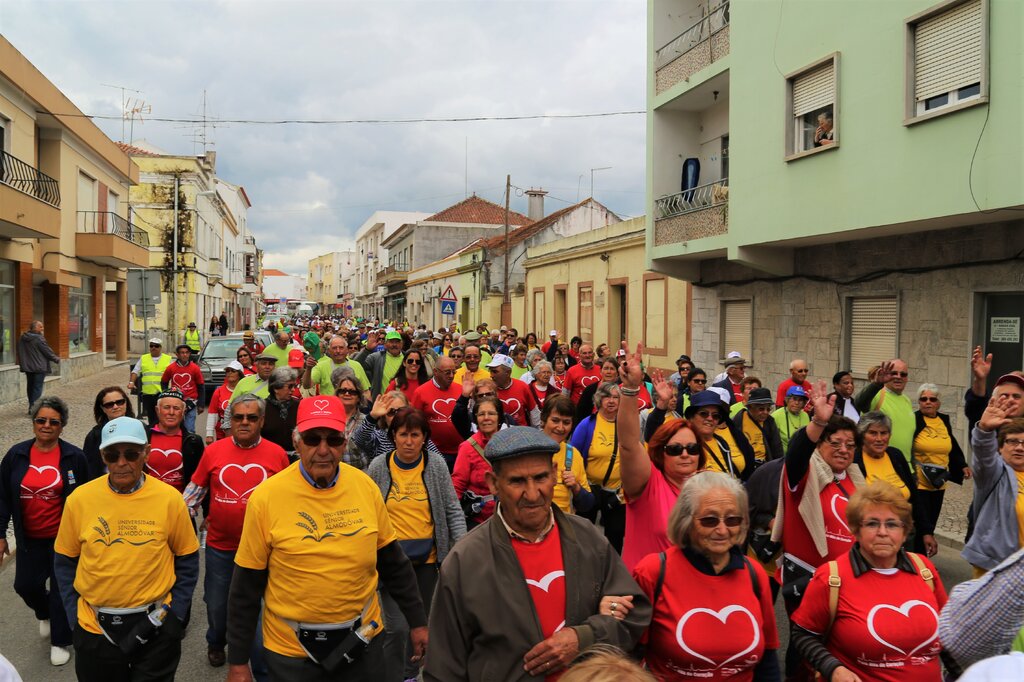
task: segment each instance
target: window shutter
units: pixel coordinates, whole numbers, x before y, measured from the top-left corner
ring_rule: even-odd
[[[868,369],[882,362],[896,357],[897,301],[896,297],[876,297],[874,298],[855,298],[850,300],[850,369],[856,376],[866,376]]]
[[[752,306],[750,300],[739,300],[735,301],[724,301],[722,310],[723,326],[722,357],[733,351],[738,351],[748,363],[752,361],[752,349],[751,345],[752,333]]]
[[[915,98],[919,101],[980,82],[982,75],[982,0],[971,0],[948,11],[920,22],[915,28]]]
[[[834,62],[830,61],[825,64],[813,70],[796,77],[793,81],[793,115],[797,117],[835,103],[835,77]]]

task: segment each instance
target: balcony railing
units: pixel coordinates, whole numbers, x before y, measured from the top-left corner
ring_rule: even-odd
[[[77,214],[78,222],[77,232],[85,233],[112,234],[127,240],[135,244],[147,248],[151,245],[148,233],[115,213],[95,211],[79,211]]]
[[[730,19],[729,1],[725,0],[707,15],[689,27],[656,51],[655,60],[655,70],[660,69],[682,55],[708,40],[717,32],[729,25]]]
[[[60,195],[58,182],[27,163],[8,153],[0,151],[0,157],[3,161],[0,165],[0,182],[52,206],[60,208]]]
[[[655,202],[656,219],[662,219],[680,215],[728,203],[728,177],[720,180],[677,193],[660,197]]]

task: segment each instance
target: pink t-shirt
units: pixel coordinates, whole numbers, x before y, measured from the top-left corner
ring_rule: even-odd
[[[661,471],[652,462],[650,477],[640,497],[627,499],[625,536],[623,543],[622,560],[630,572],[638,562],[649,554],[666,550],[670,545],[666,532],[669,515],[678,497],[678,491],[674,490]]]

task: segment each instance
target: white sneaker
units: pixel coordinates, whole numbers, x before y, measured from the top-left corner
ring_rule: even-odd
[[[68,663],[71,657],[70,647],[51,646],[50,657],[51,664],[55,666],[62,666]]]
[[[49,620],[39,620],[39,634],[41,638],[48,638],[50,635],[50,624]]]

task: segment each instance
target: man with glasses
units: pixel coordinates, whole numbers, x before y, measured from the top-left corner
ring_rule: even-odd
[[[910,464],[912,460],[912,452],[914,436],[916,431],[916,418],[911,400],[904,392],[908,382],[908,365],[902,360],[898,358],[883,363],[873,378],[854,399],[855,406],[862,413],[877,410],[889,416],[892,423],[890,442],[890,446],[899,449]]]
[[[369,395],[370,385],[362,365],[348,359],[349,348],[347,339],[341,335],[331,337],[327,350],[326,356],[317,361],[311,354],[306,357],[301,379],[303,388],[312,396],[314,390],[320,395],[334,395],[334,388],[331,379],[334,370],[339,367],[349,367],[355,375],[360,387]]]
[[[228,645],[229,679],[236,681],[252,680],[248,664],[263,601],[264,656],[272,679],[295,680],[376,680],[383,665],[382,617],[377,588],[381,580],[409,623],[414,662],[422,659],[427,643],[426,618],[412,565],[400,547],[378,487],[365,474],[340,461],[345,450],[346,410],[337,395],[304,399],[299,406],[294,442],[300,461],[258,486],[249,497],[228,600]]]
[[[766,462],[782,458],[785,453],[783,449],[778,426],[774,419],[769,419],[774,406],[769,389],[758,387],[750,390],[743,408],[733,417],[733,421],[747,439],[753,449],[756,462],[758,466]]]
[[[361,365],[370,379],[371,400],[375,400],[378,395],[384,391],[390,382],[401,371],[404,358],[403,351],[403,337],[398,331],[389,331],[384,337],[384,351],[370,351],[376,344],[377,335],[371,331],[368,337],[366,348],[356,356],[355,361]]]
[[[486,367],[482,367],[483,352],[477,342],[469,342],[465,348],[463,357],[464,365],[455,372],[454,383],[461,386],[467,373],[476,381],[490,378],[490,374]]]
[[[176,361],[166,368],[161,378],[161,385],[164,391],[173,390],[181,393],[185,400],[186,408],[184,419],[184,426],[189,431],[195,431],[195,421],[197,414],[201,414],[205,408],[205,386],[202,373],[197,363],[192,360],[192,352],[189,346],[182,344],[175,349]]]
[[[173,680],[180,658],[181,644],[199,571],[198,541],[181,494],[144,473],[151,453],[144,424],[131,417],[119,417],[103,425],[99,450],[109,473],[80,487],[66,503],[55,545],[55,570],[69,621],[76,624],[74,638],[76,677],[84,682],[106,682],[129,679]]]
[[[251,394],[264,399],[269,398],[269,380],[278,362],[276,355],[264,352],[254,358],[256,373],[242,378],[236,386],[231,396],[232,402],[244,395]]]
[[[785,404],[788,390],[795,386],[799,387],[809,394],[812,386],[808,380],[809,369],[805,360],[797,358],[791,361],[789,366],[790,378],[783,381],[779,384],[776,394],[776,407],[783,407]]]
[[[184,427],[185,401],[181,393],[174,391],[167,391],[159,395],[156,408],[158,423],[149,430],[149,442],[151,447],[145,466],[148,474],[166,483],[182,493],[193,474],[202,456],[205,446],[202,438]]]
[[[158,338],[150,338],[149,343],[149,353],[141,357],[132,370],[127,388],[131,391],[135,391],[141,378],[141,396],[142,407],[150,427],[154,426],[157,422],[156,406],[157,398],[162,391],[161,380],[165,371],[174,361],[174,357],[162,352],[162,341]]]
[[[209,495],[209,510],[205,517],[207,532],[205,555],[204,601],[207,606],[208,628],[206,634],[208,647],[207,658],[212,667],[221,667],[225,662],[228,592],[249,496],[261,483],[289,466],[288,456],[280,446],[260,436],[265,414],[265,404],[262,399],[250,394],[241,397],[230,406],[230,438],[221,439],[208,447],[183,495],[193,517],[197,515],[204,498]],[[262,639],[257,637],[253,651],[253,667],[264,672],[261,657]]]
[[[595,353],[593,347],[589,344],[582,344],[579,349],[579,363],[567,369],[563,390],[563,394],[569,396],[574,405],[578,405],[583,391],[590,385],[599,383],[601,379],[600,369],[595,363]]]
[[[462,386],[453,382],[456,371],[454,361],[449,357],[442,356],[438,361],[431,380],[417,388],[412,397],[410,406],[426,414],[430,425],[431,439],[442,454],[451,473],[459,447],[464,440],[452,421],[452,413],[462,392]]]
[[[540,427],[540,410],[535,399],[526,384],[512,376],[514,362],[511,357],[501,354],[495,354],[487,367],[497,388],[498,396],[504,407],[505,416],[512,418],[520,426]]]

